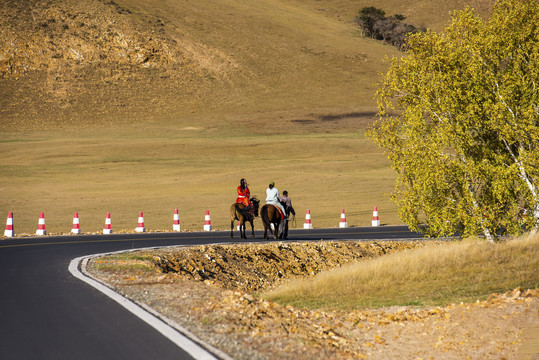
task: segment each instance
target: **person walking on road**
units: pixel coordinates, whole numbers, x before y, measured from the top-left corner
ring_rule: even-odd
[[[288,192],[284,189],[283,194],[279,199],[279,201],[283,206],[288,216],[285,217],[284,220],[282,227],[282,231],[279,238],[287,240],[288,238],[288,229],[289,225],[290,215],[291,213],[295,218],[295,211],[293,207],[292,208],[291,200],[288,196]]]

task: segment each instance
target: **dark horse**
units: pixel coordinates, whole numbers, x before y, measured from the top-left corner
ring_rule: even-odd
[[[259,214],[259,201],[256,197],[250,198],[250,200],[254,209],[254,216],[251,215],[250,211],[251,210],[242,203],[236,203],[232,204],[230,209],[231,229],[231,238],[233,238],[234,221],[239,220],[240,237],[246,239],[245,226],[245,222],[247,221],[251,224],[252,232],[252,237],[255,236],[254,232],[254,228],[253,221],[255,216],[256,218]]]
[[[266,204],[262,206],[260,213],[261,218],[264,225],[264,240],[268,240],[268,234],[267,236],[268,229],[272,235],[273,234],[275,240],[277,240],[279,236],[279,228],[281,221],[281,216],[280,212],[276,206],[270,204]],[[273,229],[271,228],[273,224]]]

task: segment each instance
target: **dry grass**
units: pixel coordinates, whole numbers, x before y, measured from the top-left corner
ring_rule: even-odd
[[[159,44],[170,49],[176,61],[149,68],[126,66],[115,62],[62,60],[61,64],[45,63],[39,65],[47,70],[33,72],[19,78],[13,76],[3,79],[0,89],[1,129],[7,131],[28,130],[51,127],[57,128],[119,124],[143,124],[152,128],[173,124],[185,127],[211,127],[230,121],[237,127],[254,121],[253,127],[257,132],[269,130],[261,120],[266,113],[273,122],[284,123],[274,112],[293,114],[292,119],[302,119],[310,114],[349,112],[361,107],[371,111],[375,110],[374,85],[387,66],[381,60],[386,56],[401,56],[397,50],[376,41],[359,37],[353,24],[337,22],[317,11],[308,10],[277,0],[246,4],[237,0],[196,2],[167,0],[159,3],[147,0],[119,0],[119,5],[132,11],[130,15],[118,15],[118,22],[132,24],[132,34],[127,27],[121,31],[128,38],[138,38],[138,32],[149,38],[164,37]],[[94,42],[80,35],[86,32],[85,28],[72,30],[80,22],[68,23],[70,36],[46,28],[30,39],[34,52],[38,53],[44,41],[62,56],[67,49],[79,49],[79,43]],[[110,7],[95,0],[89,0],[97,9],[78,15],[94,19],[98,10],[107,15],[105,29],[111,21]],[[52,9],[40,18],[40,22],[47,22],[53,13]],[[59,7],[74,0],[59,0],[53,4]],[[12,36],[29,29],[14,27]],[[10,9],[8,5],[6,19],[12,19]],[[112,58],[107,47],[103,52]],[[39,23],[28,27],[41,28]]]
[[[202,230],[204,210],[210,210],[214,229],[228,229],[228,210],[240,178],[248,178],[253,193],[263,198],[268,181],[274,180],[280,190],[288,190],[298,213],[300,227],[306,210],[310,208],[314,227],[334,227],[340,220],[340,209],[345,208],[349,225],[369,225],[373,206],[378,206],[383,224],[399,224],[397,212],[386,196],[393,187],[394,175],[380,150],[362,135],[377,110],[373,98],[379,74],[387,69],[382,58],[401,55],[394,48],[360,36],[351,21],[359,9],[370,4],[345,1],[271,1],[245,3],[237,0],[193,2],[185,1],[118,0],[114,2],[59,0],[48,3],[32,2],[29,6],[12,0],[0,7],[5,45],[24,44],[24,55],[40,54],[38,59],[28,59],[37,70],[0,79],[0,153],[3,159],[0,169],[0,215],[15,212],[15,234],[35,233],[39,212],[45,212],[48,233],[69,233],[74,212],[79,211],[82,232],[101,232],[107,212],[111,212],[113,231],[135,229],[139,211],[143,211],[149,230],[171,230],[173,209],[178,207],[183,230]],[[122,48],[97,35],[107,28],[139,45],[148,37],[171,57],[147,69],[113,60],[134,49]],[[430,5],[420,0],[408,12],[429,15]],[[460,9],[464,2],[456,0],[431,2]],[[377,6],[404,11],[396,1],[388,0]],[[89,60],[72,60],[69,48],[84,53]],[[115,4],[131,13],[117,14]],[[449,19],[448,14],[438,14],[433,20]]]
[[[235,188],[243,176],[248,179],[252,194],[264,199],[267,183],[273,179],[280,190],[288,190],[298,214],[298,225],[302,226],[306,209],[311,209],[314,227],[338,227],[341,207],[347,209],[347,220],[350,225],[369,225],[373,206],[379,206],[382,223],[398,223],[396,211],[384,194],[392,189],[393,175],[378,148],[359,133],[262,136],[213,136],[202,131],[186,132],[178,131],[173,136],[163,133],[148,137],[137,137],[132,132],[119,137],[103,134],[76,140],[57,136],[39,140],[17,139],[1,143],[4,154],[10,161],[1,165],[0,179],[1,189],[0,208],[15,213],[15,234],[35,233],[39,212],[45,212],[48,233],[69,233],[74,212],[79,211],[82,232],[100,232],[103,228],[106,213],[111,211],[113,231],[132,230],[136,227],[139,210],[144,212],[146,228],[150,230],[171,230],[173,209],[179,208],[182,230],[202,231],[205,209],[210,211],[213,229],[229,230],[229,206],[236,200]],[[256,229],[262,226],[257,219]]]
[[[386,15],[402,14],[406,17],[406,21],[418,27],[423,26],[427,27],[436,31],[442,31],[445,27],[452,11],[463,9],[466,4],[470,6],[483,16],[488,16],[494,0],[450,0],[444,1],[422,0],[415,0],[411,2],[407,2],[399,0],[379,0],[375,1],[369,0],[318,0],[314,2],[306,0],[295,0],[294,2],[321,12],[330,17],[339,19],[341,21],[348,21],[357,15],[358,11],[365,7],[374,6],[385,11]]]
[[[319,274],[313,279],[293,281],[265,295],[271,300],[302,307],[351,309],[397,305],[446,305],[450,303],[469,302],[484,298],[495,292],[504,292],[515,288],[532,289],[539,287],[539,235],[522,237],[493,245],[482,240],[474,239],[433,246],[388,255]]]

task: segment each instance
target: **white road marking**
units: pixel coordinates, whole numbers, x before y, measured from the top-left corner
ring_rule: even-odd
[[[125,252],[137,251],[143,249],[129,249],[131,250],[111,253],[96,254],[76,258],[71,261],[68,268],[72,275],[91,286],[118,303],[139,318],[155,329],[191,356],[196,360],[234,360],[223,352],[204,342],[186,329],[172,320],[164,316],[148,306],[144,304],[134,302],[124,297],[93,278],[84,270],[90,258]],[[79,270],[79,264],[83,271]]]

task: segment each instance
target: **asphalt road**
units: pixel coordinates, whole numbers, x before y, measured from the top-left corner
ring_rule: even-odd
[[[192,359],[193,357],[116,302],[72,275],[68,270],[70,262],[75,258],[93,254],[138,248],[179,245],[196,245],[231,242],[228,231],[208,232],[158,233],[135,234],[83,235],[21,238],[0,240],[0,359],[75,359],[79,360],[92,359]],[[384,239],[389,240],[405,240],[421,237],[404,227],[389,227],[363,228],[290,230],[289,241],[343,240],[347,239],[366,240]],[[262,242],[262,231],[256,231],[256,238],[246,240]],[[241,242],[238,237],[232,242]]]

